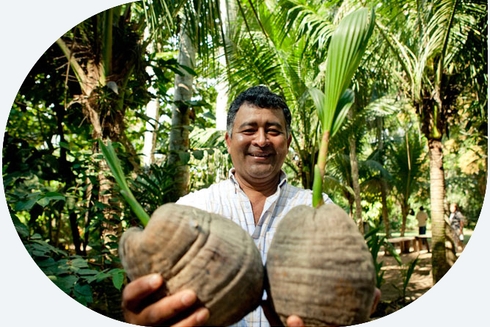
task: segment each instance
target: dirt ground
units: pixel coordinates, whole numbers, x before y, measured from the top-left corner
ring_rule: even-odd
[[[398,310],[419,298],[433,286],[432,274],[431,253],[427,251],[425,248],[417,252],[412,249],[410,253],[404,254],[399,254],[404,265],[400,266],[393,256],[384,253],[384,251],[378,254],[378,263],[382,263],[382,269],[384,272],[384,282],[381,287],[381,300],[376,311],[372,316],[373,319],[385,316]],[[415,267],[414,271],[410,278],[405,295],[405,299],[403,299],[402,292],[404,278],[404,274],[410,262],[418,257],[418,262]],[[466,244],[470,236],[467,232],[464,243]],[[457,257],[462,253],[458,252]]]
[[[432,287],[431,254],[426,250],[422,250],[419,252],[413,252],[406,254],[401,254],[400,256],[404,265],[407,265],[418,257],[418,262],[413,273],[410,278],[406,293],[406,297],[412,300],[414,300],[422,295]],[[396,261],[393,256],[386,255],[380,253],[378,260],[383,262],[382,270],[384,271],[384,275],[385,283],[381,286],[382,296],[382,300],[391,301],[395,300],[401,296],[401,289],[404,278],[402,270],[408,268],[405,266],[400,266]]]
[[[398,310],[417,299],[431,288],[433,284],[432,280],[431,263],[431,254],[426,249],[419,252],[411,252],[407,254],[399,254],[404,265],[400,266],[393,256],[387,255],[381,251],[378,256],[378,262],[383,262],[382,269],[384,272],[384,282],[381,287],[381,300],[373,317],[383,317]],[[407,268],[409,263],[418,257],[418,262],[410,278],[405,294],[405,303],[403,300],[402,292],[404,277],[404,272]]]

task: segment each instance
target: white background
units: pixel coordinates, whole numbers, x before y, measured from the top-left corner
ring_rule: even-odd
[[[3,1],[0,24],[1,41],[0,60],[0,115],[1,140],[3,144],[3,134],[13,100],[26,75],[37,60],[54,41],[71,28],[92,15],[127,1],[117,0],[86,0],[82,1],[50,0]],[[51,283],[31,259],[18,238],[8,213],[2,184],[0,188],[0,208],[2,215],[0,222],[0,298],[1,326],[64,326],[122,326],[126,325],[98,314],[78,304]],[[379,320],[364,324],[368,326],[490,326],[489,318],[490,308],[490,273],[489,269],[490,249],[490,231],[488,218],[490,211],[487,198],[476,228],[472,237],[463,254],[445,277],[423,296],[407,307]]]

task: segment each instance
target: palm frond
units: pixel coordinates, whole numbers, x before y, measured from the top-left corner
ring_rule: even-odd
[[[325,98],[322,106],[320,110],[323,130],[324,132],[329,131],[333,137],[333,131],[334,121],[336,126],[341,124],[346,115],[346,108],[338,106],[340,100],[349,85],[367,46],[368,41],[373,31],[374,25],[374,11],[370,11],[366,8],[361,8],[347,15],[339,24],[332,36],[329,48],[326,65]],[[338,117],[340,121],[335,121]]]

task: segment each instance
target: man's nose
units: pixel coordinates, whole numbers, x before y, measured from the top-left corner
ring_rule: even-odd
[[[264,131],[266,130],[259,129],[256,134],[256,137],[254,138],[254,142],[256,146],[262,147],[266,146],[269,142],[269,140],[266,132]]]

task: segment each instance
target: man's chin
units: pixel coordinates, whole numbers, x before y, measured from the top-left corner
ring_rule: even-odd
[[[276,173],[271,168],[261,167],[258,169],[254,168],[256,167],[251,167],[251,169],[249,169],[249,176],[250,176],[255,179],[264,179],[272,177]]]

